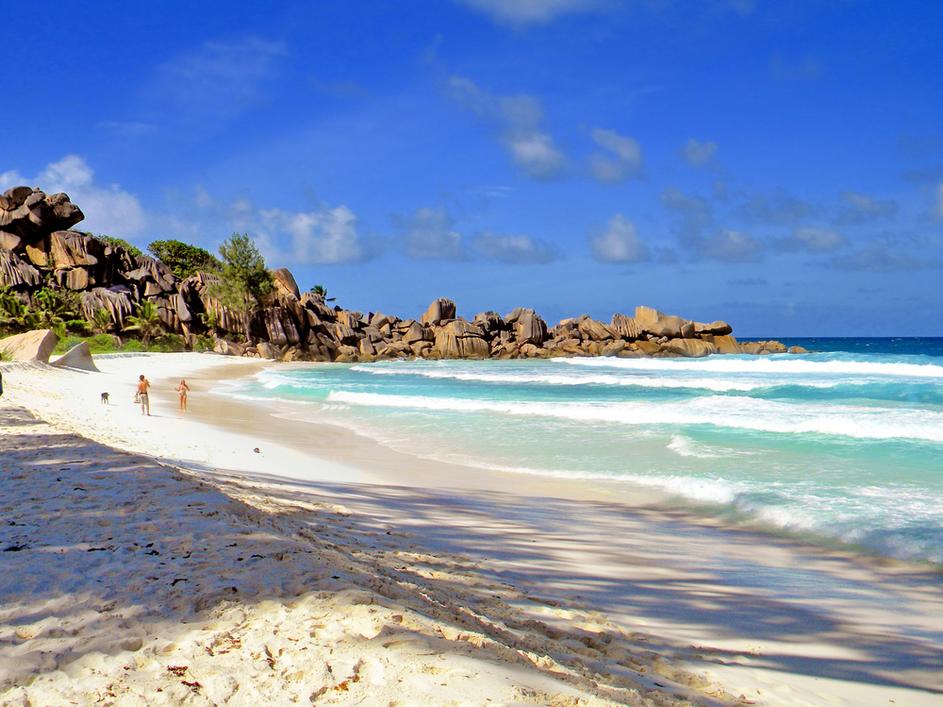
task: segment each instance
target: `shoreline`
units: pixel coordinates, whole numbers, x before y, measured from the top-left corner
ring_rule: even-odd
[[[496,491],[527,496],[557,495],[574,500],[609,501],[686,517],[725,529],[743,531],[771,540],[775,539],[811,550],[819,549],[852,560],[879,564],[898,563],[909,568],[943,574],[943,564],[882,554],[868,547],[811,532],[802,532],[763,522],[725,504],[694,499],[627,479],[567,477],[548,473],[504,470],[440,460],[430,456],[404,452],[367,434],[333,421],[299,419],[297,415],[310,407],[305,403],[282,402],[298,409],[299,413],[285,411],[276,401],[262,400],[252,402],[223,392],[206,391],[225,400],[229,412],[235,411],[235,416],[224,414],[217,408],[203,403],[194,412],[195,418],[204,423],[238,433],[246,422],[255,423],[261,437],[301,453],[354,468],[362,472],[362,482],[459,490]],[[245,370],[235,377],[227,366],[204,371],[204,379],[216,383],[246,378],[272,366],[306,368],[329,364],[318,362],[292,363],[260,362],[254,370]],[[262,424],[270,418],[278,419],[278,425]],[[177,381],[165,379],[166,388],[172,388]]]
[[[217,380],[251,372],[251,362],[198,361],[199,377],[194,377],[193,415],[183,421],[158,417],[158,424],[179,433],[214,435],[217,447],[238,443],[242,451],[207,453],[189,463],[163,455],[165,463],[192,467],[210,483],[233,484],[273,499],[308,497],[330,502],[379,527],[406,534],[434,555],[471,555],[495,579],[592,612],[622,631],[645,633],[653,650],[684,670],[750,700],[773,704],[902,700],[912,704],[943,704],[943,689],[933,678],[943,663],[927,657],[943,645],[943,598],[936,573],[905,561],[864,558],[699,517],[689,510],[661,507],[655,494],[641,501],[618,489],[592,489],[584,482],[479,470],[408,457],[344,428],[282,419],[274,426],[268,410],[233,400],[222,415],[218,397],[202,395]],[[159,414],[177,405],[167,376],[152,377]],[[85,430],[119,443],[146,445],[152,440],[120,434],[121,430],[89,429],[95,410],[85,416]],[[46,399],[45,416],[78,432],[84,421],[71,419]],[[912,670],[901,672],[911,652],[923,656]],[[44,405],[38,390],[16,402]],[[278,434],[245,435],[246,424]],[[248,451],[262,438],[268,439],[258,456]],[[301,448],[287,445],[293,437],[311,440]],[[92,374],[50,373],[54,380]]]

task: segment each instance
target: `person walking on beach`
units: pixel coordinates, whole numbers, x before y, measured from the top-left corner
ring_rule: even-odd
[[[141,405],[142,415],[146,414],[150,417],[149,400],[149,390],[150,384],[143,374],[140,374],[137,386],[137,391],[136,396]]]
[[[179,408],[181,412],[187,412],[187,403],[188,393],[190,389],[185,379],[182,379],[176,389],[179,396]]]

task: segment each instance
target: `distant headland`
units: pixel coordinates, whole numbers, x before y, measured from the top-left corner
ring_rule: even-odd
[[[198,248],[174,241],[164,241],[168,255],[193,252],[204,269],[174,268],[120,240],[72,230],[85,216],[64,192],[49,195],[36,188],[18,186],[0,194],[0,336],[36,329],[51,329],[58,337],[96,333],[103,337],[140,337],[146,346],[159,339],[177,349],[212,350],[226,355],[253,356],[272,360],[353,362],[415,357],[484,359],[541,358],[561,356],[700,357],[712,354],[782,354],[788,350],[780,341],[738,342],[726,321],[703,323],[665,314],[646,306],[635,307],[633,316],[616,313],[608,324],[584,315],[563,320],[551,328],[534,309],[519,307],[504,316],[492,311],[477,313],[471,321],[458,317],[454,301],[438,298],[417,318],[403,318],[378,311],[363,313],[332,306],[321,287],[302,293],[288,268],[267,270],[248,238],[235,236],[224,246],[221,261]]]

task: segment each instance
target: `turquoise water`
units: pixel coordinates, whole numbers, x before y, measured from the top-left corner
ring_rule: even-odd
[[[592,479],[622,480],[664,490],[701,508],[832,541],[851,543],[876,553],[943,563],[943,339],[834,340],[797,340],[818,353],[761,357],[718,356],[695,360],[590,358],[528,361],[419,361],[273,368],[232,386],[231,395],[292,401],[292,417],[343,424],[397,449],[428,458],[515,472]]]

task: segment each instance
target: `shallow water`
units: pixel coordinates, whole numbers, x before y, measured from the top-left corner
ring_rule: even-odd
[[[527,361],[402,361],[385,363],[274,368],[232,385],[228,394],[303,403],[300,416],[345,425],[406,453],[484,468],[587,479],[623,480],[664,490],[710,509],[830,541],[853,543],[880,554],[943,563],[943,339],[823,339],[795,341],[817,351],[811,354],[760,357],[718,356],[702,359],[563,359]]]

